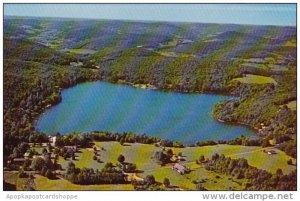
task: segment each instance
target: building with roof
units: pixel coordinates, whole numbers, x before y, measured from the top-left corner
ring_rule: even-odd
[[[189,173],[190,171],[191,170],[187,167],[181,164],[177,163],[172,166],[172,170],[176,171],[181,174]]]

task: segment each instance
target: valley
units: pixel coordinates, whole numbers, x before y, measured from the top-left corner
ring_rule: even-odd
[[[296,92],[297,73],[296,56],[296,28],[289,26],[267,26],[224,24],[166,22],[148,22],[117,20],[97,20],[6,16],[4,22],[4,74],[3,123],[5,182],[19,190],[57,190],[57,185],[66,190],[213,190],[295,190],[296,186],[295,176],[297,119],[296,110],[297,97]],[[255,131],[255,138],[239,133],[226,137],[221,128],[215,131],[220,133],[220,137],[200,139],[198,135],[212,136],[213,129],[192,132],[195,125],[188,129],[184,123],[177,138],[169,139],[178,128],[169,133],[164,131],[145,132],[131,127],[126,130],[114,130],[112,121],[93,120],[90,115],[83,115],[87,107],[77,114],[84,117],[81,122],[95,121],[95,124],[109,125],[110,130],[81,130],[77,128],[61,134],[58,130],[53,129],[55,124],[70,126],[69,121],[75,122],[76,118],[66,121],[74,109],[54,115],[44,122],[50,128],[47,134],[37,128],[35,123],[41,115],[64,104],[64,90],[70,90],[98,81],[133,86],[146,93],[174,93],[181,97],[218,94],[233,97],[213,103],[208,100],[204,101],[212,104],[206,114],[208,119],[223,127],[237,127],[241,125]],[[118,109],[114,103],[110,107],[119,111],[113,115],[119,123],[129,125],[126,118],[122,118],[134,109],[124,110],[135,98]],[[74,100],[93,98],[93,90],[82,89]],[[181,113],[193,111],[192,103],[185,99]],[[136,174],[142,181],[127,181],[128,174]],[[187,174],[180,175],[171,168],[177,164]],[[171,160],[172,156],[177,157],[180,151],[184,161]],[[187,145],[183,143],[185,139],[183,135],[196,137],[189,140]],[[104,95],[113,96],[116,91],[106,91]],[[49,140],[54,137],[60,140],[55,143]],[[157,124],[164,121],[155,116]],[[117,158],[123,154],[125,162]],[[95,146],[105,149],[98,152]],[[194,119],[183,118],[188,123]],[[143,120],[143,115],[134,121]],[[138,123],[145,127],[149,124],[145,123]],[[170,123],[169,128],[178,126]],[[160,113],[154,108],[154,115]],[[108,117],[109,111],[101,117]],[[79,145],[75,152],[72,147]],[[116,99],[106,99],[111,103]],[[128,95],[128,91],[119,96]],[[201,121],[205,128],[205,119]],[[168,185],[165,176],[172,185]],[[93,106],[91,112],[97,109]],[[83,128],[88,124],[82,123]],[[117,115],[123,111],[124,115]]]

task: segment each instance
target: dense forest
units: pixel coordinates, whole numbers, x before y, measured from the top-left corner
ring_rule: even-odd
[[[186,23],[104,21],[37,18],[20,18],[8,17],[4,22],[4,162],[13,152],[14,148],[20,146],[22,142],[46,141],[47,137],[34,129],[34,121],[45,110],[61,101],[60,91],[81,82],[97,80],[104,80],[115,83],[132,84],[151,84],[161,90],[174,91],[184,93],[219,93],[231,95],[235,98],[217,104],[212,114],[216,119],[224,122],[242,124],[256,130],[266,146],[275,145],[293,157],[296,157],[296,109],[290,108],[290,103],[296,100],[296,27],[256,26]],[[251,75],[268,77],[272,82],[260,83],[255,80],[245,81],[238,80],[246,78]],[[134,139],[149,141],[154,143],[159,140],[150,137],[144,139],[135,137]],[[91,170],[82,170],[84,174]],[[129,138],[123,140],[131,142]]]

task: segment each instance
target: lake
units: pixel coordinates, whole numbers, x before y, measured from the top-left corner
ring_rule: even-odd
[[[243,126],[225,124],[214,120],[211,114],[214,105],[223,100],[230,98],[222,95],[198,94],[185,94],[135,88],[130,86],[107,83],[108,82],[95,82],[83,83],[62,91],[62,102],[54,106],[47,110],[40,116],[35,125],[37,130],[49,134],[54,134],[58,132],[64,134],[80,131],[80,132],[99,131],[124,132],[132,132],[138,134],[144,134],[153,136],[157,136],[164,139],[177,140],[187,144],[202,140],[228,140],[242,135],[249,136],[256,135],[253,131]]]

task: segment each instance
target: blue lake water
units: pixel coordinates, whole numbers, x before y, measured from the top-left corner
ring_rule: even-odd
[[[216,121],[212,117],[211,112],[215,104],[230,97],[220,95],[198,94],[187,94],[164,92],[153,90],[138,89],[129,86],[100,82],[94,82],[79,84],[71,88],[62,91],[62,102],[45,111],[39,118],[36,123],[36,129],[47,134],[54,134],[58,132],[65,134],[79,131],[84,132],[94,131],[129,132],[157,136],[164,139],[177,140],[186,143],[193,143],[200,140],[222,140],[231,139],[242,135],[249,136],[254,135],[254,132],[247,128],[242,126],[224,124]]]

